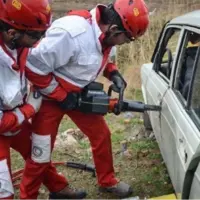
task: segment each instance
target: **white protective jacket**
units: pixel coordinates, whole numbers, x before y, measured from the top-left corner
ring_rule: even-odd
[[[42,93],[49,97],[59,101],[64,99],[69,91],[79,91],[88,84],[96,79],[98,75],[103,73],[108,79],[111,73],[117,70],[116,66],[112,63],[108,62],[111,48],[104,49],[103,51],[101,41],[104,36],[98,25],[99,15],[99,9],[102,9],[106,6],[99,5],[89,13],[92,16],[86,19],[80,15],[72,15],[63,17],[55,21],[48,30],[45,37],[30,53],[26,66],[26,73],[29,80],[40,89]]]
[[[24,71],[26,62],[26,58],[28,53],[28,49],[11,50],[4,44],[0,33],[0,135],[2,134],[8,136],[13,135],[18,133],[20,129],[20,125],[34,112],[31,106],[27,104],[24,104],[24,99],[27,93],[27,84]]]

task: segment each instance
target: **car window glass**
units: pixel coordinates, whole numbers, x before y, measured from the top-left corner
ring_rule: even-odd
[[[198,56],[198,60],[195,71],[194,72],[193,85],[191,93],[191,108],[194,112],[196,116],[197,116],[199,120],[200,118],[200,56]]]
[[[176,49],[178,42],[180,32],[179,29],[175,29],[177,30],[175,31],[174,32],[171,37],[170,37],[166,46],[166,50],[170,50],[172,54],[172,57],[176,56],[175,55]],[[162,63],[167,62],[169,60],[169,56],[167,52],[168,51],[166,51],[163,56],[162,61]]]
[[[192,76],[194,68],[195,61],[199,44],[200,44],[200,34],[191,31],[187,31],[186,36],[185,43],[183,46],[182,52],[178,63],[176,75],[175,80],[175,88],[181,95],[184,99],[185,101],[188,100],[189,89],[191,85]]]
[[[176,51],[178,44],[179,39],[181,30],[177,28],[168,28],[168,29],[165,34],[165,36],[161,45],[158,56],[157,60],[158,66],[158,72],[164,76],[165,78],[170,79],[172,68],[173,63],[175,55],[176,55]]]

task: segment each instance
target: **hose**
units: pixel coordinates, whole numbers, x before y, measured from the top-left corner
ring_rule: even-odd
[[[73,162],[53,162],[53,165],[58,166],[64,166],[72,168],[79,169],[86,171],[91,172],[93,177],[97,176],[96,175],[96,171],[94,166],[92,165],[79,163]],[[18,189],[20,185],[19,183],[14,184],[14,183],[22,178],[23,173],[24,169],[22,169],[24,168],[20,169],[12,173],[12,180],[14,188]]]

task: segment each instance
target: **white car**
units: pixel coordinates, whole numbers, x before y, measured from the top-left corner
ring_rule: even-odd
[[[156,112],[149,111],[144,114],[144,120],[146,128],[152,128],[154,132],[173,185],[178,199],[200,199],[200,50],[199,46],[200,36],[200,9],[176,18],[165,24],[158,40],[151,62],[143,65],[141,69],[142,88],[145,104],[161,105],[161,112]]]

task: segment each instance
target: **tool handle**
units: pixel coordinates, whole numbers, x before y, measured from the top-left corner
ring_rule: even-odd
[[[123,99],[125,87],[124,87],[120,89],[119,96],[118,100],[121,101],[123,101]],[[113,87],[114,89],[114,84],[113,84],[109,86],[108,92],[108,96],[112,97],[111,96],[112,94],[112,91],[114,91]]]
[[[123,99],[125,87],[121,88],[119,93],[118,102],[117,102],[112,110],[112,112],[113,112],[117,115],[119,115],[121,113],[123,105]],[[110,86],[108,90],[108,96],[111,97],[112,93],[112,91],[114,91],[113,87],[114,89],[114,84],[113,84],[111,85]]]

